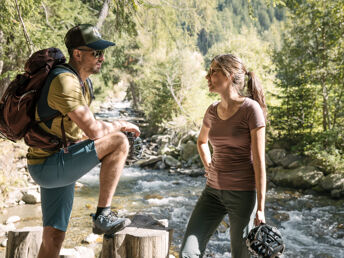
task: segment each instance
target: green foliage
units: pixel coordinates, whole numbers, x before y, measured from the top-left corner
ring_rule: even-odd
[[[339,172],[344,173],[344,139],[343,128],[340,129],[332,130],[322,133],[315,134],[311,137],[311,141],[304,149],[304,153],[312,158],[316,163],[316,165],[329,173],[335,172]]]
[[[141,76],[136,82],[140,89],[142,96],[142,108],[146,111],[151,127],[156,128],[164,123],[174,120],[175,122],[183,120],[183,126],[190,128],[190,127],[199,126],[203,113],[209,104],[211,100],[207,97],[204,77],[205,73],[203,69],[203,58],[199,53],[188,50],[170,52],[165,58],[150,64],[150,69],[143,68],[141,72]]]
[[[276,85],[280,88],[280,92],[277,96],[280,101],[280,105],[274,105],[271,109],[273,118],[272,125],[277,132],[279,137],[287,141],[296,148],[316,159],[321,167],[330,172],[337,170],[342,171],[344,166],[343,153],[343,137],[342,133],[344,125],[344,89],[343,84],[344,72],[342,59],[343,55],[344,13],[344,3],[340,0],[331,1],[319,0],[305,0],[301,1],[289,1],[291,16],[287,24],[287,29],[283,36],[284,45],[281,49],[276,51],[274,55],[274,60],[277,66]]]
[[[216,11],[213,11],[213,15],[209,17],[210,23],[205,25],[198,33],[198,37],[197,44],[202,54],[206,54],[209,48],[214,44],[226,40],[229,34],[241,34],[244,28],[252,27],[256,29],[261,36],[265,37],[265,32],[269,30],[271,26],[277,22],[285,19],[285,12],[284,8],[268,5],[267,6],[265,1],[260,1],[224,0],[218,0]]]
[[[48,3],[38,0],[18,1],[19,10],[29,38],[32,45],[25,40],[23,28],[18,15],[17,8],[14,1],[5,0],[4,8],[0,9],[1,22],[0,25],[0,30],[3,34],[3,41],[1,55],[0,59],[4,62],[4,67],[0,79],[7,78],[12,79],[16,73],[23,71],[25,61],[31,55],[30,47],[34,51],[52,46],[60,48],[64,53],[68,53],[65,48],[63,39],[67,30],[76,24],[81,23],[89,23],[95,22],[88,17],[94,17],[94,13],[89,10],[81,1],[53,1]]]
[[[240,9],[244,5],[247,11],[247,4],[236,1],[238,15],[234,17],[231,10],[225,6],[232,4],[230,1],[183,1],[179,0],[169,1],[157,1],[150,1],[150,5],[138,10],[137,17],[137,37],[130,39],[125,36],[117,42],[116,51],[113,55],[119,68],[114,72],[119,74],[120,80],[128,82],[128,99],[138,99],[140,107],[144,110],[152,126],[192,127],[199,126],[205,110],[214,99],[207,92],[204,68],[208,67],[210,59],[219,53],[234,52],[243,58],[249,69],[255,71],[259,76],[268,92],[275,91],[272,82],[274,78],[274,67],[269,56],[270,45],[262,40],[256,29],[242,25],[235,27],[234,20],[239,17],[246,19],[250,25],[254,21]],[[206,56],[206,66],[197,49],[203,54],[209,52]],[[270,8],[272,10],[269,15],[274,15],[276,9]],[[132,96],[132,87],[135,87],[135,96]],[[274,36],[269,36],[272,43]],[[175,121],[172,123],[166,123],[171,120]],[[257,5],[262,6],[262,1]],[[270,33],[275,36],[278,33]]]
[[[275,54],[275,59],[277,66],[277,74],[278,80],[277,84],[282,90],[280,97],[282,104],[280,107],[276,107],[276,121],[283,121],[284,123],[275,123],[276,128],[286,133],[290,136],[301,133],[307,133],[320,130],[325,131],[332,129],[343,123],[343,116],[342,112],[343,104],[343,82],[344,74],[342,61],[339,57],[343,52],[343,43],[342,36],[344,32],[344,14],[340,11],[343,7],[342,1],[317,1],[309,0],[302,3],[293,13],[291,19],[294,21],[289,26],[284,38],[285,43],[283,48]]]

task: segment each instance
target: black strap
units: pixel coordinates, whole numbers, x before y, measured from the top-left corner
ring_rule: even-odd
[[[66,68],[74,73],[78,77],[80,85],[82,86],[83,95],[85,96],[86,92],[85,91],[85,87],[86,87],[79,74],[72,66],[67,63],[63,63],[65,64],[57,65],[61,67],[61,66]],[[90,92],[91,100],[95,99],[93,87],[93,85],[92,81],[88,78],[86,80],[89,91]]]
[[[65,153],[68,153],[68,146],[65,132],[63,118],[65,117],[62,117],[61,122],[61,128],[62,136],[63,148]]]

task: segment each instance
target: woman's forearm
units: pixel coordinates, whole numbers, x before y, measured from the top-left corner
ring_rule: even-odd
[[[197,146],[200,157],[203,164],[206,170],[209,168],[211,161],[211,154],[209,148],[208,143],[201,143],[197,142]]]
[[[258,161],[254,162],[255,179],[257,192],[258,210],[260,211],[264,211],[265,205],[266,185],[266,179],[265,162]]]
[[[255,180],[257,192],[258,211],[264,211],[265,205],[266,183],[266,179],[265,156],[265,127],[261,127],[263,128],[259,128],[252,130],[251,134],[252,144],[252,149],[253,165],[255,176]]]

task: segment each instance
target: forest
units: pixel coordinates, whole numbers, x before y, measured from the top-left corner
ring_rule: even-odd
[[[268,105],[267,146],[280,145],[292,152],[312,157],[318,165],[328,171],[344,172],[343,154],[344,150],[344,65],[343,61],[344,43],[344,2],[340,0],[201,0],[73,0],[69,1],[15,0],[1,0],[0,15],[0,93],[4,92],[10,81],[23,70],[25,62],[32,53],[43,48],[58,47],[68,56],[63,39],[67,30],[77,24],[86,23],[97,25],[103,37],[115,42],[116,46],[106,50],[101,74],[92,76],[97,99],[105,98],[111,92],[115,97],[126,91],[126,100],[131,100],[134,107],[143,111],[153,131],[173,130],[183,132],[191,129],[198,130],[207,107],[219,97],[209,93],[204,77],[213,57],[222,53],[232,53],[241,57],[247,69],[256,73],[263,84]]]

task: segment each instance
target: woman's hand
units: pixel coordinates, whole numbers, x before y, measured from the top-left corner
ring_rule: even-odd
[[[209,128],[204,125],[202,125],[197,141],[197,148],[201,159],[205,169],[205,177],[208,178],[208,174],[211,163],[211,155],[208,144],[208,136],[210,128]]]
[[[205,176],[207,179],[208,177],[208,175],[211,163],[206,163],[205,167],[204,165],[205,171],[204,177]]]
[[[259,226],[261,223],[265,223],[265,216],[264,211],[257,210],[255,220],[254,218],[254,222],[255,226]]]

